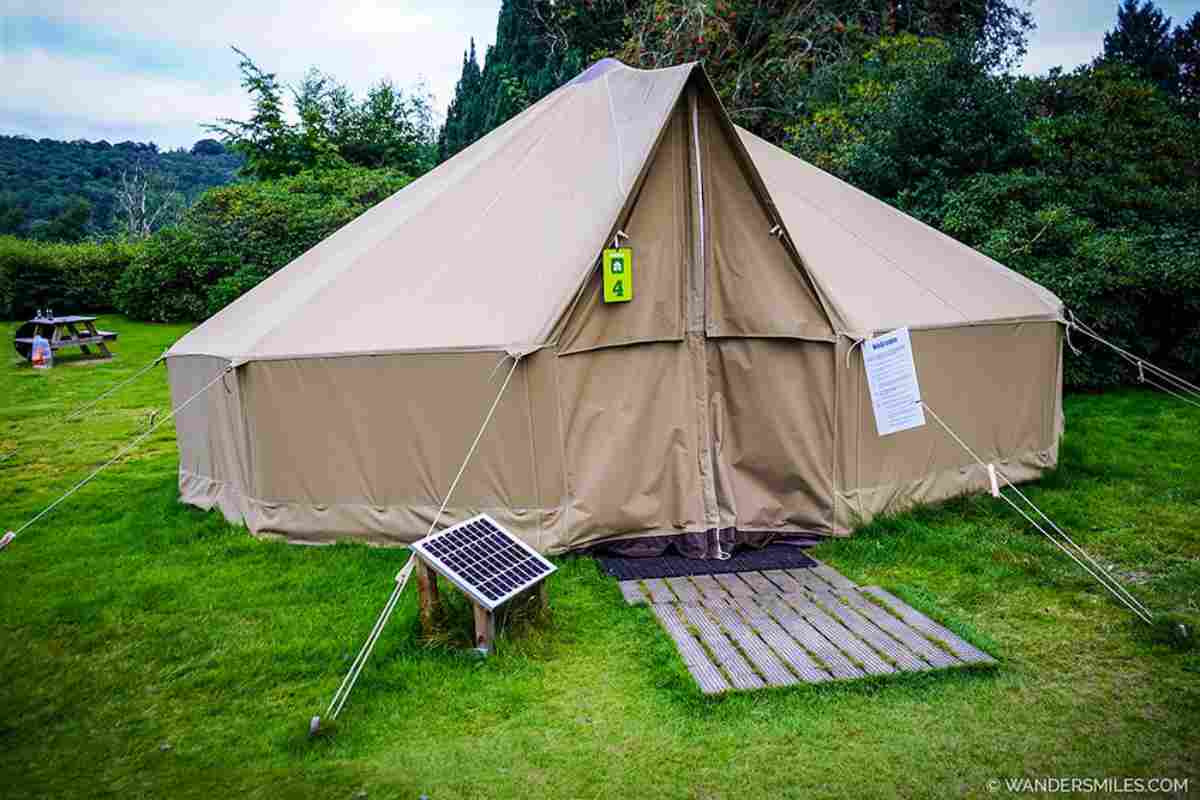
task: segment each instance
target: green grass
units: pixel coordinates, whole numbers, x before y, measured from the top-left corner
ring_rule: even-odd
[[[823,544],[818,555],[855,580],[890,588],[1000,656],[1001,667],[703,699],[647,610],[624,606],[616,587],[586,559],[563,559],[551,585],[552,622],[506,630],[497,657],[479,663],[452,646],[421,643],[411,589],[382,639],[332,737],[306,738],[308,719],[324,709],[386,597],[406,552],[357,546],[307,548],[256,540],[220,518],[177,504],[173,436],[169,425],[0,554],[0,794],[4,797],[355,797],[578,797],[667,798],[988,795],[987,780],[1007,776],[1171,776],[1200,785],[1200,654],[1164,645],[1002,504],[982,496],[875,522],[850,540]],[[1040,505],[1100,558],[1136,580],[1133,590],[1153,609],[1197,618],[1199,591],[1200,413],[1166,396],[1129,391],[1069,398],[1061,468],[1030,491]],[[0,365],[0,452],[19,448],[0,468],[0,525],[15,528],[111,454],[168,403],[164,370],[153,371],[79,421],[61,425],[57,418],[158,355],[184,328],[106,319],[103,327],[122,333],[115,362],[58,366],[47,375],[13,364]],[[460,601],[449,608],[451,639],[469,629],[467,607]]]

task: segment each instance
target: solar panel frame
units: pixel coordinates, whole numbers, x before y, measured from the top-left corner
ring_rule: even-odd
[[[520,593],[530,588],[556,571],[556,567],[523,541],[509,532],[485,512],[426,537],[411,545],[414,553],[433,569],[444,576],[471,598],[490,612]]]

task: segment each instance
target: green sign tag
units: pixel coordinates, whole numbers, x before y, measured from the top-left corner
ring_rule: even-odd
[[[631,247],[604,249],[602,263],[603,271],[603,299],[605,303],[627,302],[633,299],[632,268],[633,257]]]

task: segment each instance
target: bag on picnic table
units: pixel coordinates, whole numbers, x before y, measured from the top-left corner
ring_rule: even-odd
[[[49,341],[39,334],[35,334],[32,343],[31,361],[34,368],[47,369],[52,367],[53,356]]]

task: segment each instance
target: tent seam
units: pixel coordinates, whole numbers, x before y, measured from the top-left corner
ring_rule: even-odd
[[[606,72],[603,77],[607,96],[611,122],[614,134],[617,158],[617,187],[620,195],[625,197],[626,193],[624,185],[624,169],[623,146],[619,125],[617,123],[614,102],[611,90],[610,79],[611,72]]]

